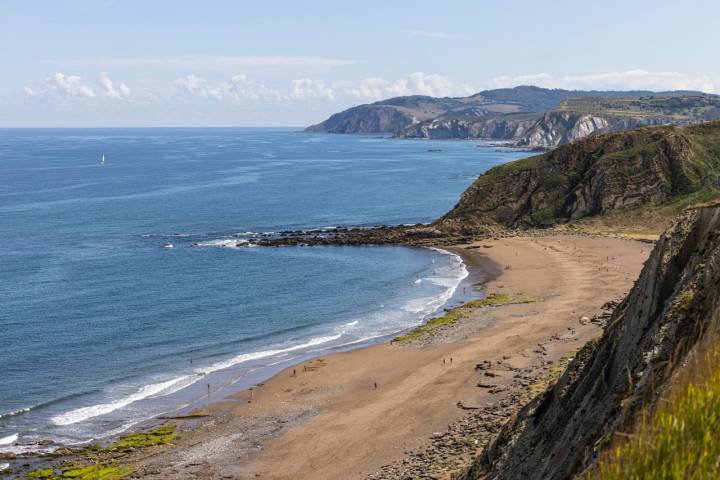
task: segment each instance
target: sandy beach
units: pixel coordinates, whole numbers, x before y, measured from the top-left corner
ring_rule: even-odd
[[[144,451],[130,460],[141,478],[225,478],[304,479],[397,478],[422,474],[429,478],[449,478],[527,398],[541,390],[549,377],[558,372],[566,360],[587,341],[600,335],[604,303],[620,300],[633,284],[650,250],[649,244],[620,238],[546,234],[485,240],[448,249],[461,255],[470,269],[482,269],[490,280],[484,287],[486,294],[505,293],[531,298],[533,302],[471,309],[457,324],[424,341],[378,345],[319,358],[287,369],[266,382],[195,413],[205,416],[175,421],[182,433],[172,445]]]

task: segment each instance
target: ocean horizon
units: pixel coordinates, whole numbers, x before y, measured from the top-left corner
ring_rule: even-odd
[[[400,246],[255,248],[248,241],[288,230],[327,229],[431,222],[453,206],[460,193],[481,173],[491,167],[524,156],[526,152],[494,147],[489,143],[402,140],[379,136],[349,136],[302,133],[293,128],[153,128],[0,129],[0,173],[6,180],[0,187],[0,259],[6,277],[0,289],[0,324],[6,345],[0,352],[5,371],[4,387],[0,392],[0,451],[35,451],[41,439],[74,446],[116,435],[146,420],[222,398],[304,358],[374,343],[426,321],[449,303],[469,273],[459,256],[441,250]]]

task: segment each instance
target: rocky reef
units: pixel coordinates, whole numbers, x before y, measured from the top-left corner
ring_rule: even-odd
[[[463,476],[462,480],[489,479],[567,479],[581,473],[594,463],[599,452],[611,442],[616,432],[625,432],[632,428],[640,411],[653,405],[662,390],[692,351],[706,339],[717,340],[720,314],[720,219],[720,206],[714,204],[689,209],[680,216],[674,226],[660,238],[633,289],[613,313],[602,337],[586,345],[575,357],[555,385],[523,408],[512,422],[508,423]]]

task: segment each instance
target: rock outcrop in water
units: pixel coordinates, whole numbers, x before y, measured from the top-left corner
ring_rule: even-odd
[[[463,194],[456,207],[435,224],[442,231],[468,234],[489,224],[498,224],[508,227],[540,227],[596,215],[602,215],[632,206],[651,206],[693,195],[712,194],[720,185],[720,121],[683,127],[663,127],[645,128],[597,136],[564,145],[551,152],[495,167],[479,177]]]
[[[564,145],[551,152],[494,167],[478,178],[462,195],[456,206],[444,216],[430,225],[394,226],[290,232],[283,232],[276,237],[255,239],[251,243],[263,246],[298,245],[422,244],[463,242],[474,236],[499,236],[504,229],[545,227],[584,218],[609,214],[633,207],[649,210],[720,197],[720,120],[699,125],[651,127],[591,137]]]
[[[572,478],[593,464],[599,451],[609,443],[615,432],[631,429],[640,410],[653,404],[662,388],[696,345],[708,337],[717,340],[720,313],[720,205],[693,208],[682,214],[675,225],[660,238],[632,291],[614,312],[602,338],[586,345],[577,355],[554,386],[523,408],[514,421],[506,425],[464,476],[462,480],[489,479],[562,480]]]

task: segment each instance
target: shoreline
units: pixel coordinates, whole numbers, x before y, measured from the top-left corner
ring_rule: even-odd
[[[630,288],[650,248],[632,240],[582,236],[545,234],[481,240],[467,246],[439,247],[461,256],[470,274],[464,281],[472,288],[473,273],[485,276],[484,293],[525,294],[537,300],[463,310],[460,320],[432,342],[388,345],[383,343],[327,355],[286,367],[269,379],[195,411],[195,416],[163,420],[175,424],[179,435],[172,447],[158,446],[119,459],[132,466],[139,478],[168,479],[189,478],[363,478],[384,479],[440,467],[436,478],[444,478],[465,463],[528,396],[536,393],[572,353],[601,332],[599,324],[581,319],[601,316],[603,303],[619,298]]]
[[[601,316],[603,303],[620,298],[630,288],[649,250],[645,244],[623,239],[548,234],[483,240],[469,246],[441,247],[461,256],[469,268],[483,268],[487,278],[485,293],[523,293],[538,298],[537,302],[473,309],[442,342],[423,345],[380,344],[320,357],[286,369],[266,381],[195,412],[209,417],[176,421],[181,434],[177,447],[149,452],[146,458],[132,462],[141,478],[258,478],[288,479],[293,478],[394,478],[399,469],[428,468],[425,462],[446,463],[447,472],[457,467],[479,448],[500,421],[505,421],[520,402],[535,391],[579,348],[602,331],[599,324],[582,319]],[[461,457],[451,457],[442,448],[443,442],[454,445],[469,431],[481,432],[478,422],[491,428],[458,450]],[[599,269],[604,270],[605,282],[597,282]]]
[[[251,390],[287,370],[319,358],[360,350],[387,343],[397,336],[420,327],[446,310],[472,299],[479,298],[482,294],[472,288],[476,281],[484,282],[486,277],[476,269],[468,268],[467,258],[461,252],[445,246],[430,246],[408,245],[405,248],[417,248],[439,252],[444,255],[457,256],[461,265],[467,272],[452,289],[452,293],[439,308],[427,316],[420,324],[390,333],[345,344],[333,345],[319,349],[311,349],[294,358],[280,361],[260,368],[251,368],[247,374],[231,380],[206,397],[200,397],[189,404],[136,422],[120,432],[75,444],[51,443],[44,440],[40,443],[24,445],[26,449],[15,447],[15,451],[0,452],[0,460],[6,459],[10,461],[26,460],[41,464],[44,459],[67,455],[63,452],[59,456],[55,451],[66,452],[81,449],[86,445],[97,443],[104,445],[110,444],[124,436],[148,430],[163,424],[168,419],[181,419],[194,416],[198,411],[226,401],[234,396]],[[461,290],[467,289],[467,293]]]

